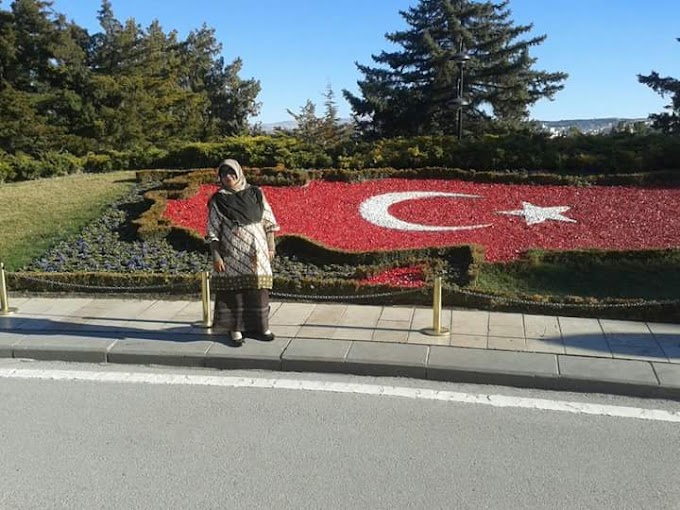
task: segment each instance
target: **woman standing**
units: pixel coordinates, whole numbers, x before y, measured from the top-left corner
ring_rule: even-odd
[[[274,335],[269,328],[269,290],[273,285],[271,262],[275,254],[274,233],[279,229],[272,211],[260,188],[248,184],[239,163],[233,159],[226,159],[220,163],[217,172],[222,188],[210,198],[208,204],[209,212],[206,239],[210,244],[212,254],[216,294],[214,326],[229,330],[232,341],[239,345],[243,343],[243,334],[266,341],[274,340]]]

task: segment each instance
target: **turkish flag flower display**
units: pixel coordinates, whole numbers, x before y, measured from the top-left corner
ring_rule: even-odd
[[[300,235],[331,248],[357,252],[468,244],[474,243],[485,246],[487,261],[508,261],[516,259],[527,249],[536,248],[551,250],[597,249],[628,250],[680,247],[680,188],[596,187],[490,184],[451,180],[383,179],[355,184],[315,181],[303,187],[262,187],[281,227],[279,235]],[[207,215],[207,201],[217,186],[205,185],[190,199],[169,201],[164,215],[177,225],[204,233]]]

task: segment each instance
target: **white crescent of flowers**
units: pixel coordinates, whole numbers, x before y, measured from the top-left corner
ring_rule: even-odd
[[[394,217],[388,211],[389,207],[397,203],[410,200],[441,197],[448,198],[458,198],[471,199],[480,198],[479,195],[456,193],[423,191],[410,191],[408,192],[396,192],[377,195],[370,198],[361,203],[359,210],[361,216],[367,221],[378,226],[391,229],[407,231],[457,231],[479,229],[491,226],[491,224],[484,224],[457,226],[448,226],[426,225],[404,221]]]

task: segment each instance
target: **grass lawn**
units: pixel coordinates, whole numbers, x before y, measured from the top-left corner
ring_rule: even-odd
[[[483,266],[477,282],[476,290],[499,292],[510,295],[519,293],[561,296],[576,296],[600,298],[638,298],[663,300],[680,298],[680,251],[666,257],[648,260],[610,261],[593,262],[586,264],[563,264],[544,262],[533,264],[519,262],[507,264],[491,264]]]
[[[86,224],[98,217],[106,206],[126,192],[133,184],[135,172],[130,171],[102,174],[83,174],[0,185],[0,259],[9,271],[18,269],[46,251],[51,245],[68,235],[79,232]]]

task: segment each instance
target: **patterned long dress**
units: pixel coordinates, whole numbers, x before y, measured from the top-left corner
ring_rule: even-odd
[[[213,200],[209,201],[209,214],[206,240],[212,243],[217,242],[217,250],[225,265],[225,272],[212,272],[212,284],[216,291],[214,326],[232,331],[252,331],[263,332],[268,330],[269,296],[268,290],[273,287],[273,277],[269,254],[268,236],[273,238],[273,232],[280,230],[271,208],[263,194],[263,214],[261,222],[241,226],[221,214]],[[218,193],[230,193],[223,189]]]

